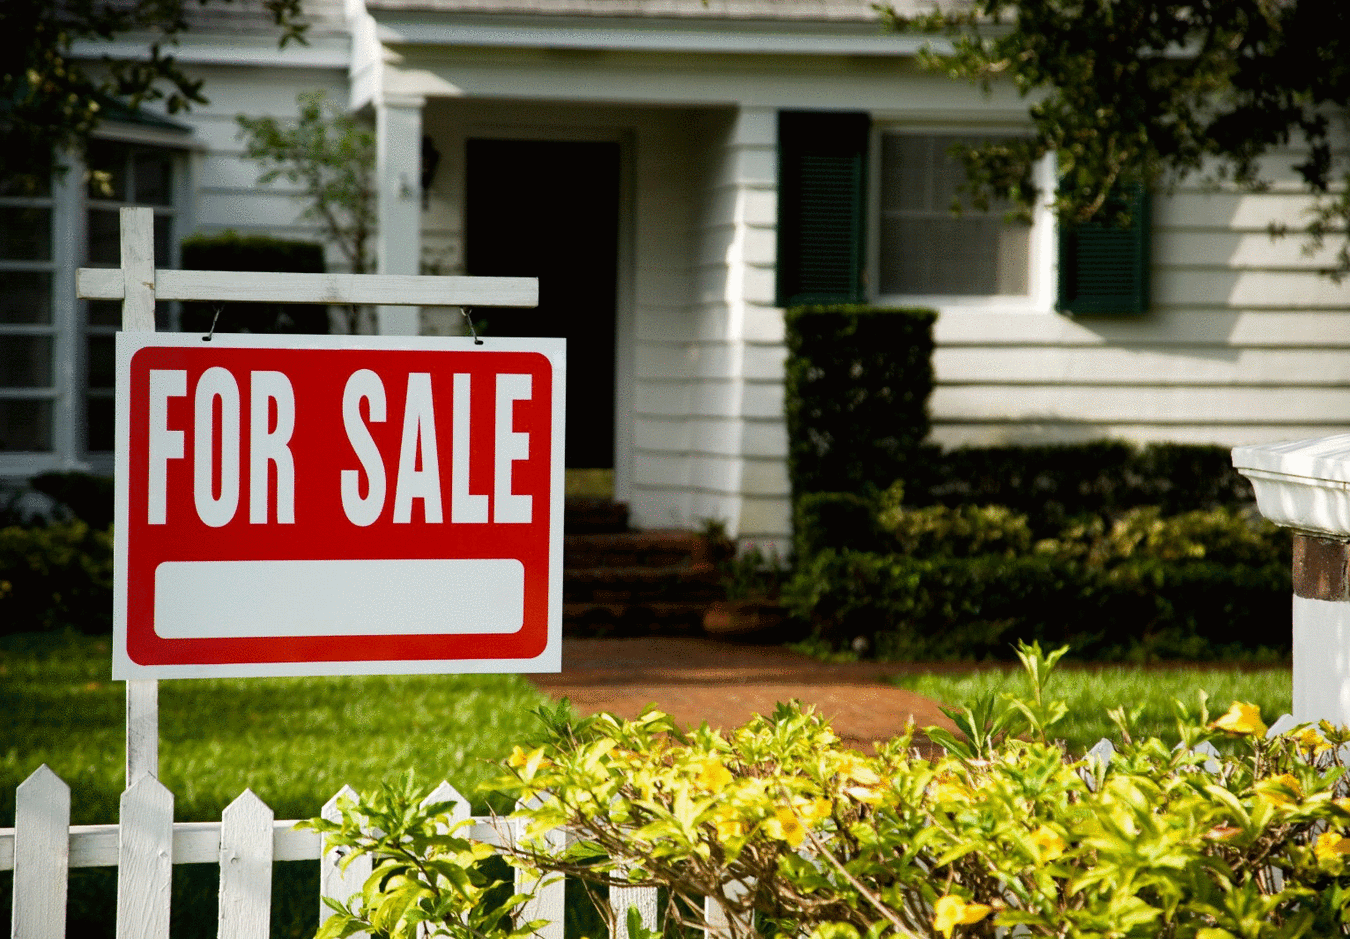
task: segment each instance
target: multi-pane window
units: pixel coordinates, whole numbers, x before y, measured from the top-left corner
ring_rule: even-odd
[[[113,445],[114,335],[121,323],[121,304],[117,301],[76,302],[74,295],[75,268],[120,266],[120,208],[136,204],[154,209],[156,262],[159,267],[172,267],[177,150],[111,140],[95,140],[89,147],[86,166],[72,165],[35,192],[0,179],[0,475],[26,475],[46,469],[83,465],[105,472]]]
[[[53,292],[55,269],[53,246],[53,202],[50,186],[31,193],[17,184],[7,186],[0,180],[0,452],[50,452],[54,445],[54,408],[57,397],[55,358],[56,332]]]
[[[948,152],[955,144],[977,144],[988,138],[976,136],[898,131],[881,133],[879,169],[880,180],[878,292],[883,295],[1024,296],[1029,292],[1031,225],[1005,220],[1010,206],[995,203],[986,211],[973,210],[967,202],[959,215],[951,210],[966,178],[964,166]]]
[[[174,219],[173,152],[165,149],[110,141],[94,141],[89,148],[88,165],[90,171],[86,191],[85,225],[87,236],[86,266],[94,267],[120,267],[120,208],[128,206],[151,206],[154,210],[154,248],[157,267],[171,267],[172,236]],[[113,450],[114,336],[121,323],[120,301],[90,301],[86,303],[86,317],[83,353],[84,401],[84,445],[86,452],[97,453]]]

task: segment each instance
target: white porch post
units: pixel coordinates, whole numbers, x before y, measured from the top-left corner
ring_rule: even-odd
[[[1350,724],[1350,434],[1326,438],[1234,448],[1233,465],[1253,482],[1260,511],[1271,521],[1294,530],[1293,559],[1293,717],[1301,722],[1325,719],[1336,725]]]
[[[378,233],[377,238],[378,274],[418,274],[420,264],[421,174],[422,97],[383,99],[376,105],[378,204]],[[381,335],[417,335],[420,330],[420,307],[379,306],[377,310],[377,332]]]

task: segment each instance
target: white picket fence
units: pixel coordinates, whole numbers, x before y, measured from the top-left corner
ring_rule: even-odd
[[[295,829],[295,821],[275,820],[273,811],[248,789],[225,808],[220,822],[173,822],[174,795],[153,776],[141,776],[120,798],[120,824],[70,825],[70,786],[44,764],[16,789],[16,827],[0,829],[0,871],[14,870],[11,939],[65,939],[69,869],[85,867],[118,868],[116,935],[120,939],[169,939],[171,873],[173,864],[217,863],[220,870],[218,939],[266,939],[269,933],[273,863],[283,861],[314,861],[320,865],[320,895],[344,901],[360,891],[371,871],[370,858],[359,857],[341,871],[336,853],[325,850],[318,832]],[[545,881],[522,912],[524,921],[545,920],[538,939],[563,939],[564,881]],[[655,928],[658,901],[656,888],[624,888],[610,890],[610,904],[620,912],[617,939],[627,939],[626,910],[637,906],[646,925]],[[466,837],[497,846],[516,836],[517,828],[511,819],[475,817],[463,832]],[[457,802],[455,820],[469,819],[468,801],[444,781],[427,799]],[[345,785],[320,811],[323,817],[339,821],[338,799],[357,795]],[[721,916],[721,905],[710,903],[707,912],[714,933]],[[332,912],[316,897],[316,926]]]

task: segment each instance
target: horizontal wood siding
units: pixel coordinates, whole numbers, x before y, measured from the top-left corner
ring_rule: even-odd
[[[1068,317],[1057,314],[947,309],[937,320],[936,387],[932,402],[935,438],[944,444],[1039,443],[1112,437],[1142,442],[1162,440],[1233,445],[1343,433],[1350,428],[1350,282],[1335,283],[1317,271],[1331,261],[1331,249],[1307,255],[1300,235],[1271,239],[1267,225],[1273,221],[1298,224],[1308,203],[1289,175],[1276,173],[1272,191],[1258,194],[1206,190],[1195,184],[1154,198],[1153,284],[1151,312],[1138,318]]]

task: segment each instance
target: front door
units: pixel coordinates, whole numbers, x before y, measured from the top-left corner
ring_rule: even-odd
[[[465,258],[467,273],[476,276],[538,276],[541,296],[537,309],[499,309],[474,311],[475,323],[482,335],[566,337],[567,345],[566,466],[570,468],[612,468],[614,464],[615,356],[620,160],[619,143],[488,139],[467,141]]]

